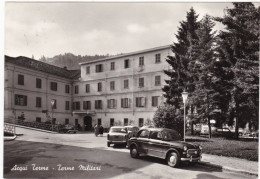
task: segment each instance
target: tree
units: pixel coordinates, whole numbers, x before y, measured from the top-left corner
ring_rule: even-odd
[[[180,110],[176,109],[176,107],[168,104],[164,104],[166,105],[159,106],[157,111],[156,111],[153,119],[153,123],[155,127],[162,128],[167,128],[176,130],[178,132],[183,136],[184,132],[183,128],[184,128],[183,118],[181,114],[180,115]]]
[[[182,106],[182,99],[181,94],[185,89],[189,91],[193,90],[190,73],[188,71],[188,64],[191,60],[195,60],[192,57],[194,43],[197,38],[196,30],[198,29],[199,25],[197,21],[198,16],[192,7],[186,17],[186,21],[182,21],[179,28],[176,36],[178,41],[172,45],[172,50],[175,56],[168,56],[166,60],[172,68],[171,70],[164,70],[165,74],[171,78],[166,80],[166,84],[163,88],[164,95],[167,103],[173,105],[178,109]]]
[[[236,135],[238,138],[238,127],[244,125],[248,122],[250,125],[254,125],[257,129],[258,124],[259,98],[259,28],[260,8],[256,9],[253,3],[247,2],[245,3],[233,3],[234,8],[226,9],[226,15],[222,18],[216,18],[216,20],[222,23],[226,26],[225,31],[220,31],[219,36],[219,52],[221,59],[227,63],[228,67],[224,69],[233,75],[233,78],[229,81],[232,85],[232,89],[230,92],[232,96],[231,100],[230,117],[231,120],[236,119]]]

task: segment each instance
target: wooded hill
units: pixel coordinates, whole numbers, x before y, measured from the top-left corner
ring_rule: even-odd
[[[57,55],[51,58],[43,56],[39,59],[40,61],[53,65],[60,67],[67,67],[67,69],[71,70],[75,70],[80,69],[79,63],[83,62],[90,61],[98,59],[102,59],[103,58],[108,57],[108,55],[97,55],[93,56],[87,55],[83,56],[79,55],[77,56],[71,53],[67,53],[63,54]]]

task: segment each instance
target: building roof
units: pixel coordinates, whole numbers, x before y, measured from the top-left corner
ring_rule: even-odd
[[[17,65],[35,70],[47,73],[61,77],[67,78],[70,79],[78,79],[80,76],[80,70],[68,70],[65,68],[63,68],[52,65],[36,60],[21,56],[17,57],[15,57],[5,56],[5,62],[11,63]]]
[[[153,51],[160,50],[164,49],[171,48],[171,45],[165,45],[167,46],[163,46],[152,48],[139,51],[127,53],[113,56],[108,57],[99,59],[92,60],[85,62],[79,63],[79,65],[82,65],[90,63],[103,61],[111,59],[120,58],[126,57],[128,56],[135,55],[143,53],[151,52]]]

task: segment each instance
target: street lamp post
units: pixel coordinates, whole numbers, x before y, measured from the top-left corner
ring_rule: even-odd
[[[183,101],[184,105],[184,143],[185,141],[185,132],[186,124],[185,126],[186,122],[185,123],[186,116],[186,108],[185,110],[186,106],[186,101],[188,96],[188,92],[183,91],[182,94]]]

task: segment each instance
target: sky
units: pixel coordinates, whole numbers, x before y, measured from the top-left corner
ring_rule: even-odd
[[[39,59],[43,55],[46,57],[52,57],[56,55],[67,53],[72,53],[75,55],[103,55],[108,54],[113,55],[137,51],[171,44],[176,41],[175,35],[181,20],[186,20],[186,14],[192,6],[201,19],[206,13],[213,16],[223,17],[225,8],[234,6],[230,3],[221,2],[215,3],[175,3],[177,2],[132,3],[120,2],[122,3],[80,2],[76,3],[62,2],[32,2],[22,3],[9,1],[5,3],[4,32],[4,51],[5,55],[14,56],[25,56],[31,58]],[[224,27],[220,24],[216,24],[216,29],[218,30]]]

